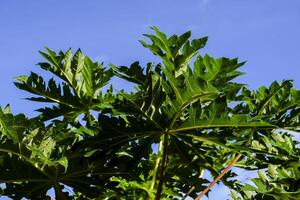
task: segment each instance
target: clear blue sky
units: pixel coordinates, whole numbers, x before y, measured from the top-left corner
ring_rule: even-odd
[[[184,0],[154,0],[150,1],[132,0],[97,0],[82,1],[78,0],[45,0],[41,1],[35,0],[0,0],[0,89],[1,93],[0,100],[0,105],[5,106],[8,102],[15,113],[26,112],[31,116],[35,115],[32,111],[37,106],[20,98],[29,97],[25,92],[19,91],[13,86],[13,80],[15,76],[27,74],[31,71],[41,72],[35,64],[42,60],[37,51],[47,46],[55,50],[73,48],[80,48],[93,59],[119,65],[128,65],[137,60],[144,62],[152,61],[153,55],[141,46],[137,41],[143,38],[142,34],[150,31],[148,27],[154,25],[168,33],[181,33],[187,30],[192,30],[193,37],[209,36],[207,47],[201,52],[216,56],[238,57],[249,62],[241,69],[246,73],[245,77],[238,79],[254,89],[261,85],[268,85],[273,80],[294,79],[296,88],[300,88],[300,0],[294,0]],[[215,190],[210,199],[225,199],[224,195],[220,198],[221,190]]]

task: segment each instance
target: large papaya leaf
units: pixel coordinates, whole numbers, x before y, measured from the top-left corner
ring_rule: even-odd
[[[58,78],[62,80],[62,83],[58,83],[52,78],[46,83],[42,77],[34,73],[29,76],[19,76],[15,84],[18,88],[38,96],[29,98],[27,99],[35,101],[55,103],[54,107],[48,107],[37,110],[43,114],[41,116],[44,121],[50,119],[60,116],[75,117],[82,113],[92,110],[100,110],[105,108],[109,108],[111,94],[108,94],[109,97],[104,97],[100,89],[108,83],[112,75],[112,70],[103,68],[103,65],[92,61],[79,50],[73,55],[70,49],[66,53],[60,52],[57,54],[53,51],[47,48],[46,47],[47,53],[41,52],[41,54],[48,62],[38,64],[43,69],[52,73]],[[111,93],[110,89],[107,93]]]
[[[263,89],[251,93],[243,84],[232,82],[234,78],[243,74],[237,69],[244,64],[235,59],[221,58],[215,59],[207,55],[203,57],[199,55],[194,61],[192,59],[205,44],[207,38],[200,38],[189,42],[190,32],[185,33],[179,37],[175,35],[168,37],[154,26],[155,35],[146,34],[153,44],[141,43],[162,59],[162,63],[155,66],[149,63],[146,71],[136,63],[127,68],[113,66],[116,75],[137,85],[137,92],[127,93],[121,92],[116,106],[121,116],[136,116],[141,123],[149,124],[148,131],[152,123],[153,131],[161,130],[157,161],[153,168],[157,170],[156,176],[150,176],[153,180],[152,185],[159,188],[163,178],[166,185],[173,185],[175,193],[177,186],[188,195],[196,195],[195,188],[199,190],[205,181],[199,177],[198,187],[191,183],[195,191],[190,191],[191,187],[186,187],[183,182],[173,180],[184,180],[189,174],[200,175],[203,170],[208,170],[214,177],[218,176],[220,171],[239,153],[243,154],[242,160],[236,165],[250,169],[264,169],[268,163],[276,163],[288,153],[294,160],[298,156],[291,146],[291,141],[284,136],[281,139],[281,134],[275,134],[278,129],[289,129],[297,130],[299,111],[298,92],[287,82],[282,85],[274,84],[261,95]],[[236,175],[229,173],[222,178],[222,182],[233,189],[237,180],[231,181],[227,179]],[[174,165],[176,159],[176,163],[186,163],[183,165],[188,169],[184,177],[181,173],[186,169]],[[162,171],[167,169],[172,172],[172,176]],[[193,61],[193,70],[189,65]],[[266,139],[273,137],[268,143]],[[282,103],[281,109],[277,106]],[[275,113],[279,110],[281,115]],[[161,168],[156,168],[158,163]],[[162,164],[167,160],[168,164]]]
[[[23,115],[11,115],[8,107],[4,109],[0,109],[0,117],[1,125],[0,136],[1,140],[0,145],[0,164],[1,168],[0,177],[0,183],[6,184],[4,188],[1,192],[1,195],[9,196],[14,199],[20,199],[23,197],[33,199],[46,199],[47,191],[54,187],[57,199],[67,199],[69,194],[65,194],[61,191],[64,184],[74,189],[74,191],[84,194],[88,197],[98,197],[102,192],[101,188],[109,181],[109,177],[120,173],[120,169],[105,167],[106,161],[102,160],[96,162],[90,159],[86,152],[81,150],[76,150],[76,144],[86,136],[92,134],[86,132],[83,128],[76,131],[58,124],[51,124],[46,127],[36,119],[28,119]],[[93,187],[97,184],[97,188]]]

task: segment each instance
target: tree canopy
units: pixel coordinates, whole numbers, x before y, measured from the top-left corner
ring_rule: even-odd
[[[0,193],[13,199],[46,199],[48,190],[54,187],[56,199],[154,199],[185,199],[189,197],[197,199],[206,194],[205,189],[210,182],[203,174],[206,170],[214,178],[218,179],[231,190],[231,196],[233,200],[252,199],[300,199],[300,157],[298,143],[294,137],[300,131],[300,91],[294,88],[291,80],[273,83],[268,87],[263,86],[255,91],[251,90],[244,84],[235,82],[235,78],[243,74],[239,69],[244,63],[235,58],[214,58],[206,54],[202,56],[199,52],[206,45],[207,37],[191,39],[191,31],[178,35],[167,36],[156,27],[152,27],[154,34],[143,34],[149,40],[139,42],[162,60],[158,63],[150,62],[144,67],[137,62],[127,66],[104,65],[93,61],[79,50],[74,53],[70,50],[55,52],[47,48],[45,52],[39,52],[45,60],[37,65],[54,76],[49,80],[33,72],[27,76],[18,76],[15,83],[16,87],[32,94],[27,100],[46,103],[44,107],[38,109],[39,115],[29,119],[23,114],[12,115],[9,106],[0,109],[0,182],[2,186]],[[257,170],[258,176],[247,183],[239,182],[238,175],[229,169],[233,165],[246,171]],[[116,90],[111,84],[111,77],[117,77],[135,85],[131,91]],[[73,191],[67,192],[66,187]]]

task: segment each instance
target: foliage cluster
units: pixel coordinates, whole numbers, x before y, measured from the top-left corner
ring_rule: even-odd
[[[28,76],[19,76],[14,85],[34,95],[28,100],[47,103],[45,107],[38,109],[40,114],[36,117],[29,119],[23,114],[13,115],[8,106],[0,109],[0,181],[3,185],[0,194],[16,199],[46,199],[48,190],[54,187],[56,199],[183,199],[190,197],[195,198],[210,182],[202,175],[206,170],[215,179],[228,164],[238,157],[235,166],[249,171],[258,170],[258,177],[245,184],[238,181],[237,174],[231,171],[225,174],[221,180],[231,191],[232,198],[236,200],[247,199],[300,199],[300,156],[294,134],[298,134],[300,125],[300,91],[293,88],[292,81],[274,82],[268,87],[261,87],[255,91],[249,90],[246,85],[234,82],[235,78],[243,74],[239,69],[244,63],[235,58],[214,58],[208,55],[200,56],[199,51],[206,45],[207,37],[190,40],[191,32],[169,37],[153,26],[154,34],[145,34],[150,42],[141,41],[142,45],[161,59],[161,63],[148,63],[146,67],[141,67],[138,61],[128,67],[111,65],[105,68],[102,63],[95,62],[78,50],[73,54],[71,50],[57,53],[49,49],[45,52],[40,52],[45,59],[39,66],[56,77],[47,81],[41,76],[33,72]],[[134,84],[133,91],[116,90],[111,86],[106,88],[112,77],[118,77]],[[73,189],[69,194],[65,189],[66,185]]]

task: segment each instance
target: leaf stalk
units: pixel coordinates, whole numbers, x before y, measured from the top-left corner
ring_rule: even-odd
[[[194,200],[200,200],[214,185],[229,171],[240,158],[243,155],[239,154],[238,154],[234,160],[226,167],[218,177],[213,180],[214,181],[210,183]]]

